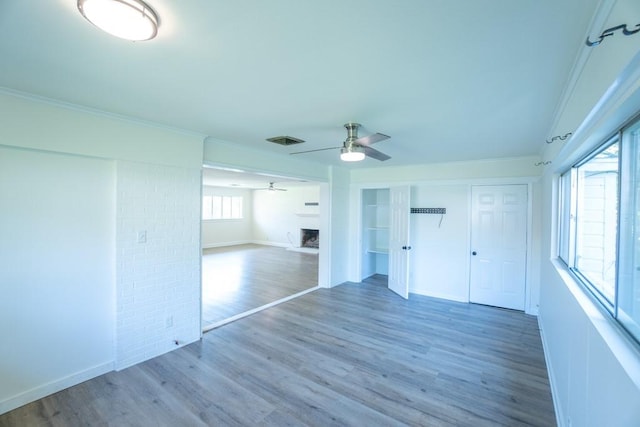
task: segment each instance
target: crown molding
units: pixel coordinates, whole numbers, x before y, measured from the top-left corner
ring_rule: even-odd
[[[560,98],[553,115],[553,123],[546,134],[553,134],[570,100],[573,96],[578,82],[591,55],[593,50],[586,46],[583,41],[588,39],[589,35],[603,28],[606,23],[617,0],[602,0],[597,8],[585,33],[581,40],[580,48],[577,54]]]

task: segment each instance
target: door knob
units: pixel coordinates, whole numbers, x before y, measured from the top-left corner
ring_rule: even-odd
[[[476,250],[475,252],[474,250],[472,253],[473,256],[476,256],[477,254]]]

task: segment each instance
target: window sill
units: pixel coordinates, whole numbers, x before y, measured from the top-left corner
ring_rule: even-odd
[[[576,279],[565,265],[557,259],[551,259],[552,264],[559,276],[582,309],[601,338],[635,385],[640,389],[640,349],[636,342],[596,299]]]

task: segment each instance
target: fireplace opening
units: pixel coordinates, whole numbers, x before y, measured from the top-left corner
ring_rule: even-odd
[[[301,229],[300,232],[301,237],[301,241],[300,246],[304,248],[312,248],[319,249],[319,229]]]

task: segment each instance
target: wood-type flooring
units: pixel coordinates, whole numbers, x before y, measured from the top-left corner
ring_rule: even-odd
[[[251,244],[207,249],[203,250],[202,265],[202,323],[204,327],[295,294],[318,285],[318,255],[291,251],[279,247]]]
[[[375,276],[361,284],[348,283],[329,289],[320,289],[206,333],[200,341],[122,371],[106,374],[0,416],[0,426],[77,426],[81,425],[140,426],[454,426],[555,426],[555,419],[547,373],[536,318],[519,312],[478,305],[452,302],[412,294],[406,301],[386,289],[386,276]]]

